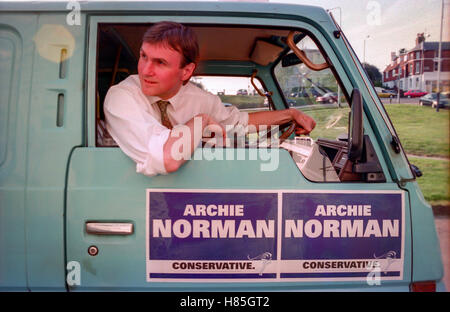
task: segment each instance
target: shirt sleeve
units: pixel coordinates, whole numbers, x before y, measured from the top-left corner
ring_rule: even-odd
[[[169,136],[170,130],[162,125],[150,114],[141,108],[131,91],[112,86],[105,97],[104,111],[107,125],[107,129],[124,153],[132,159],[136,164],[136,172],[149,176],[153,176],[157,174],[167,174],[164,164],[163,147]]]
[[[213,109],[210,115],[218,122],[224,126],[237,126],[239,125],[245,127],[248,125],[248,113],[239,111],[238,107],[233,106],[225,107],[221,100],[218,96],[214,96],[213,103]]]

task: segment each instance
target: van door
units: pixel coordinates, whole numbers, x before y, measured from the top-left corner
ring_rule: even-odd
[[[80,285],[72,285],[71,290],[108,290],[112,289],[131,290],[151,289],[156,290],[187,288],[194,290],[213,290],[206,282],[223,282],[235,289],[255,290],[268,287],[272,290],[284,288],[279,282],[287,282],[296,289],[309,288],[390,286],[403,281],[406,288],[409,283],[408,255],[407,199],[394,183],[372,184],[338,184],[314,185],[299,174],[295,164],[288,152],[280,150],[280,163],[277,171],[267,172],[259,170],[264,161],[250,160],[249,150],[245,150],[246,160],[191,160],[176,173],[149,178],[135,173],[135,165],[118,149],[77,148],[72,154],[69,172],[67,224],[68,261],[77,261],[81,268]]]

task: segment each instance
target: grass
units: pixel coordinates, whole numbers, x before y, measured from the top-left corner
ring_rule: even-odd
[[[450,202],[450,194],[449,189],[450,181],[449,166],[450,162],[446,160],[426,159],[414,157],[409,157],[410,162],[420,168],[423,174],[417,181],[423,193],[426,200],[433,205],[444,205],[449,206]]]
[[[423,107],[415,105],[401,104],[391,104],[385,106],[388,114],[392,121],[407,154],[411,154],[421,156],[435,156],[443,158],[443,160],[427,158],[409,157],[410,162],[419,167],[423,174],[417,181],[423,193],[426,200],[432,205],[441,205],[450,206],[450,199],[449,188],[450,182],[449,163],[449,134],[450,112],[442,109],[438,112],[430,107]],[[317,124],[315,129],[310,135],[315,139],[319,137],[334,139],[340,134],[347,133],[348,118],[349,108],[332,108],[310,109],[305,108],[303,111],[314,118]]]
[[[306,108],[301,110],[309,115],[316,121],[316,125],[315,129],[311,132],[310,136],[314,139],[320,138],[335,139],[341,134],[347,135],[348,123],[348,118],[350,109],[348,108]]]
[[[410,154],[428,156],[432,156],[449,157],[450,152],[449,149],[449,110],[440,109],[437,113],[434,108],[414,105],[402,104],[392,104],[385,106],[388,113],[392,121],[404,148]]]

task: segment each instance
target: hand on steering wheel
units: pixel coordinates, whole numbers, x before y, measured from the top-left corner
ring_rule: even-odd
[[[271,127],[267,132],[266,136],[269,138],[273,137],[276,128],[280,133],[280,135],[278,139],[278,145],[280,145],[288,138],[289,138],[296,128],[297,124],[293,121],[290,121],[286,123],[274,128]],[[269,146],[269,147],[273,147],[273,142],[271,142]]]

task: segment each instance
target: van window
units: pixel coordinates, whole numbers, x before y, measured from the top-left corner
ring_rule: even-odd
[[[300,110],[314,118],[317,124],[315,128],[310,135],[313,139],[321,138],[332,139],[336,139],[340,136],[346,136],[348,132],[348,124],[349,106],[345,97],[342,92],[338,89],[338,83],[333,73],[329,68],[318,71],[314,71],[308,68],[305,64],[301,63],[296,65],[283,67],[282,62],[279,62],[275,68],[274,73],[280,87],[285,100],[288,106]],[[319,64],[325,61],[319,49],[313,40],[309,36],[305,36],[297,45],[314,64]]]
[[[361,144],[358,148],[361,152],[363,159],[348,159],[349,145],[353,141],[348,139],[349,133],[349,116],[348,93],[341,91],[329,60],[324,57],[323,50],[307,33],[300,30],[259,28],[255,27],[221,27],[213,25],[192,26],[199,39],[200,53],[200,60],[192,81],[200,87],[219,96],[225,106],[234,106],[243,111],[252,112],[273,108],[280,109],[287,107],[300,110],[315,119],[317,125],[308,137],[294,137],[287,129],[293,130],[292,124],[283,125],[278,128],[256,132],[251,128],[244,138],[239,131],[238,139],[229,146],[262,149],[283,149],[288,151],[292,161],[298,169],[296,173],[313,182],[346,182],[350,181],[371,182],[385,181],[382,169],[373,149],[368,136],[360,139]],[[117,146],[106,130],[103,113],[103,101],[108,89],[132,74],[136,74],[142,36],[149,24],[99,24],[97,78],[97,146]],[[264,86],[271,88],[271,98],[266,100]],[[281,141],[272,139],[284,131],[286,132]],[[306,58],[298,51],[294,51],[301,56],[297,56],[290,50],[296,50],[295,46],[303,52]],[[256,88],[253,87],[251,77],[255,77],[254,81]],[[257,88],[264,96],[258,95]]]
[[[247,77],[225,76],[196,76],[191,79],[192,82],[203,89],[211,93],[219,96],[225,106],[233,105],[242,111],[253,112],[255,111],[268,110],[269,106],[267,98],[260,95],[258,93],[252,85],[251,78]],[[262,92],[265,92],[259,80],[255,78],[254,82],[257,88]]]

